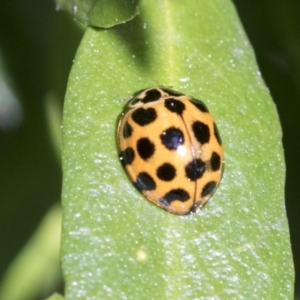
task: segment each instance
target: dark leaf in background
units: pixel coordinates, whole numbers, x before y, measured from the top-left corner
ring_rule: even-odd
[[[299,215],[300,209],[300,188],[299,184],[300,180],[300,124],[299,120],[300,112],[300,16],[300,2],[296,0],[281,1],[277,0],[273,1],[267,0],[262,1],[258,0],[251,1],[235,0],[234,1],[241,18],[246,31],[255,50],[256,56],[264,79],[268,87],[277,106],[283,132],[283,138],[286,166],[286,183],[285,190],[287,211],[291,236],[291,240],[295,266],[296,278],[296,295],[300,296],[300,233],[299,235],[300,221]]]

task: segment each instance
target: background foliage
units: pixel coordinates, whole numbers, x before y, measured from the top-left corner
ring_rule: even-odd
[[[0,264],[1,276],[5,271],[11,262],[29,238],[50,207],[60,199],[61,177],[60,161],[51,138],[53,131],[48,125],[52,115],[59,116],[55,112],[57,107],[61,109],[68,75],[76,49],[83,32],[78,25],[65,13],[55,11],[55,4],[51,1],[25,0],[21,2],[4,0],[0,4],[0,43],[1,69],[14,95],[20,102],[22,110],[19,120],[13,127],[0,127],[0,160],[1,164],[0,175],[1,182],[0,197],[0,233],[2,244],[6,247],[1,247]],[[300,10],[300,4],[295,0],[283,1],[257,0],[248,2],[236,0],[235,3],[243,23],[255,50],[263,76],[270,89],[278,109],[283,128],[285,153],[287,166],[286,201],[296,268],[298,275],[300,270],[300,238],[297,232],[299,228],[300,188],[298,183],[300,178],[299,140],[299,130],[300,92],[299,88],[300,70],[300,21],[297,14]],[[18,106],[5,106],[6,112],[16,111]],[[52,286],[41,292],[47,294],[58,286]],[[296,289],[300,292],[300,284],[297,280]],[[0,112],[3,107],[0,100]]]

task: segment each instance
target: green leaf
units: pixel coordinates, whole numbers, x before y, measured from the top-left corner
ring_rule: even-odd
[[[64,300],[65,298],[61,295],[56,293],[52,295],[45,300]]]
[[[56,0],[58,9],[59,7],[68,11],[78,20],[82,22],[87,25],[103,28],[108,28],[113,26],[119,24],[123,23],[135,17],[138,12],[138,7],[141,0]]]
[[[61,206],[55,205],[48,212],[32,237],[13,262],[8,269],[3,279],[0,283],[0,299],[11,300],[29,300],[35,298],[40,294],[42,289],[46,291],[52,288],[61,279],[61,275],[59,263],[59,250],[61,227]]]
[[[241,298],[250,299],[277,298],[292,299],[294,275],[287,222],[284,204],[284,189],[285,171],[280,126],[275,106],[257,68],[253,51],[241,26],[235,10],[230,1],[218,0],[191,0],[184,4],[178,1],[144,1],[139,16],[132,21],[109,30],[87,30],[79,49],[70,75],[65,103],[63,165],[64,174],[63,195],[64,216],[62,246],[62,263],[66,284],[66,298],[158,299]],[[199,213],[186,216],[173,215],[153,205],[137,192],[126,176],[118,160],[115,137],[118,116],[124,105],[123,100],[137,90],[154,85],[166,85],[201,99],[206,103],[216,119],[224,143],[226,164],[224,177],[219,188],[211,200]]]

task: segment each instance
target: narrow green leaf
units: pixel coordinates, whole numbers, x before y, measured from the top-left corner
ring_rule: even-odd
[[[35,233],[10,266],[5,274],[3,279],[0,283],[0,299],[7,300],[28,300],[36,298],[40,294],[42,290],[46,291],[53,288],[61,278],[61,275],[59,263],[59,250],[61,227],[61,207],[55,204],[46,215]]]
[[[65,298],[61,295],[56,293],[52,295],[45,300],[64,300]]]
[[[68,11],[78,20],[82,22],[87,25],[103,28],[108,28],[113,26],[119,24],[123,23],[135,17],[138,12],[138,7],[141,0],[56,0],[57,7],[64,9]]]
[[[252,49],[242,28],[234,8],[229,0],[191,0],[183,5],[180,1],[163,0],[159,1],[144,1],[139,16],[132,21],[109,30],[88,29],[78,51],[69,81],[65,104],[63,164],[64,173],[63,196],[64,215],[62,247],[62,262],[66,283],[66,299],[193,299],[197,298],[248,299],[292,299],[294,274],[284,202],[284,185],[285,173],[280,127],[276,109],[258,70]],[[141,196],[128,180],[118,160],[115,137],[117,118],[125,104],[121,99],[142,88],[156,85],[165,85],[204,100],[215,117],[224,143],[226,164],[224,178],[213,198],[199,213],[181,217],[170,214],[155,206]]]

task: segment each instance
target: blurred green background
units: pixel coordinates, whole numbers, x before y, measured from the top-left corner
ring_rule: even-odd
[[[52,133],[49,123],[53,124],[52,115],[60,116],[68,76],[76,50],[84,30],[65,12],[57,11],[53,0],[1,0],[0,5],[0,242],[0,276],[2,277],[12,261],[28,240],[52,205],[60,200],[62,174],[60,165],[59,138]],[[296,272],[296,293],[300,295],[300,256],[300,220],[299,216],[300,206],[300,82],[300,0],[254,0],[250,1],[234,0],[235,4],[250,40],[254,48],[262,74],[277,106],[283,130],[283,139],[287,169],[286,192],[286,201]],[[57,283],[42,292],[40,297],[48,294],[51,289],[60,290],[61,284]]]

